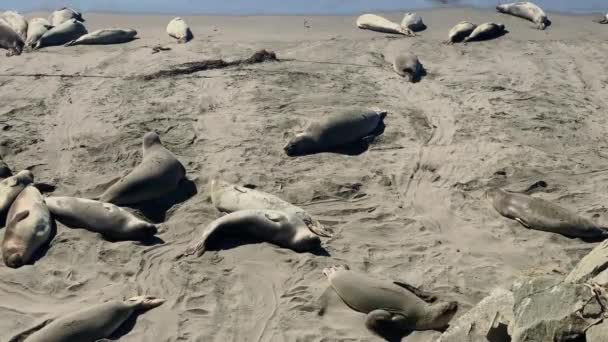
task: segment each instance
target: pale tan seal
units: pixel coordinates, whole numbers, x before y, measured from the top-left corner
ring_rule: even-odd
[[[66,43],[65,46],[84,45],[118,44],[125,43],[134,40],[136,35],[137,35],[137,31],[132,29],[116,28],[109,28],[107,29],[101,29],[84,35],[73,41]]]
[[[448,34],[448,39],[443,43],[449,44],[453,44],[459,42],[461,42],[467,37],[476,29],[477,25],[474,24],[467,21],[461,21],[452,28],[450,30]]]
[[[25,43],[28,48],[34,47],[38,41],[48,30],[52,28],[50,24],[47,19],[41,18],[34,18],[29,21],[28,25],[27,38]]]
[[[544,11],[540,7],[533,3],[529,2],[521,1],[522,2],[517,2],[505,4],[500,4],[496,6],[498,12],[512,15],[529,20],[535,23],[539,30],[544,30],[549,23],[548,17]]]
[[[295,135],[283,148],[285,152],[288,156],[299,156],[322,152],[327,152],[338,147],[362,141],[376,136],[383,132],[384,128],[384,120],[388,112],[381,110],[363,110],[357,109],[344,111],[333,115],[329,115],[319,122],[313,122],[302,132]]]
[[[468,37],[463,40],[466,43],[470,41],[479,41],[492,39],[500,36],[505,33],[505,26],[500,23],[494,23],[488,22],[490,23],[485,23],[481,24],[474,29]]]
[[[194,37],[189,27],[186,23],[185,20],[180,17],[176,17],[169,22],[166,29],[168,35],[176,39],[177,39],[178,43],[185,43],[189,41]]]
[[[407,36],[415,36],[415,34],[410,28],[404,27],[385,18],[374,14],[363,14],[357,18],[356,23],[357,27],[361,29],[365,29],[379,32],[401,34]]]
[[[367,315],[365,324],[371,330],[381,335],[406,334],[414,330],[445,330],[458,308],[457,302],[437,301],[435,297],[423,292],[412,286],[404,283],[379,280],[358,272],[351,271],[347,266],[340,265],[326,268],[322,271],[329,281],[330,287],[321,297],[322,306],[329,302],[327,297],[336,294],[352,309]],[[325,310],[324,305],[320,310],[321,315]]]
[[[267,209],[283,211],[287,214],[295,216],[294,219],[299,218],[314,233],[323,237],[332,237],[331,232],[324,227],[319,221],[312,218],[305,210],[282,199],[274,195],[262,191],[241,186],[223,181],[218,179],[213,179],[210,186],[212,203],[218,210],[229,213],[240,210],[253,209]]]
[[[80,22],[86,22],[83,18],[81,13],[71,8],[63,7],[53,11],[49,18],[49,21],[52,26],[58,26],[71,19],[74,19]]]
[[[503,216],[515,220],[527,228],[537,230],[556,233],[571,237],[576,237],[588,239],[604,239],[608,237],[608,229],[597,224],[588,219],[584,218],[569,210],[543,199],[520,193],[510,192],[497,188],[493,188],[486,191],[486,196],[491,202],[494,208]]]
[[[0,215],[6,214],[12,204],[17,197],[25,187],[33,183],[34,178],[32,173],[27,170],[23,170],[16,174],[5,179],[0,182]]]
[[[31,184],[22,190],[12,204],[7,215],[7,222],[5,234],[2,243],[2,253],[5,264],[9,267],[13,268],[17,268],[27,263],[31,262],[34,254],[40,247],[47,243],[51,235],[52,229],[52,223],[50,213],[39,190]]]
[[[409,29],[414,32],[422,31],[426,29],[426,25],[425,25],[421,16],[414,12],[408,12],[406,13],[405,13],[404,17],[401,22],[401,26]]]
[[[172,152],[171,152],[162,145],[160,138],[155,132],[149,132],[144,135],[142,144],[143,156],[141,163],[137,166],[127,175],[109,187],[101,196],[99,201],[111,203],[118,205],[125,205],[136,204],[145,201],[159,198],[177,189],[178,185],[185,178],[185,169]]]
[[[13,29],[4,23],[0,22],[0,48],[8,50],[6,54],[7,57],[20,55],[22,53],[25,43]]]
[[[124,301],[120,301],[114,300],[82,309],[59,317],[46,320],[39,324],[11,338],[9,342],[93,342],[110,337],[121,325],[135,314],[158,307],[164,303],[164,299],[151,296],[137,296]]]
[[[269,242],[281,247],[291,249],[298,252],[311,251],[320,247],[320,240],[318,236],[311,232],[307,226],[298,221],[294,221],[291,216],[281,211],[273,210],[254,210],[241,210],[227,214],[211,222],[204,230],[200,238],[188,247],[185,252],[177,257],[192,255],[201,256],[208,247],[210,239],[220,237],[218,236],[233,235],[239,237],[253,237],[262,241]]]
[[[88,33],[84,25],[79,21],[75,19],[69,19],[61,24],[52,28],[43,34],[38,41],[35,46],[36,50],[37,49],[48,46],[52,46],[63,45],[80,37]]]
[[[18,13],[13,11],[6,11],[0,15],[0,20],[2,20],[18,34],[22,41],[26,42],[27,36],[28,26],[28,22],[25,17]]]
[[[60,196],[53,196],[45,199],[48,208],[52,215],[60,222],[68,227],[77,228],[81,228],[101,234],[103,236],[112,240],[142,240],[150,238],[157,233],[157,228],[154,224],[144,221],[127,211],[113,204],[100,202],[95,200],[81,198]]]
[[[418,82],[423,74],[423,67],[419,60],[417,56],[411,53],[403,53],[397,55],[394,59],[392,65],[394,71],[399,75],[403,77],[406,77],[409,82]]]

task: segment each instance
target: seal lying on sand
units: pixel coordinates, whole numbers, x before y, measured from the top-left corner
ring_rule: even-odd
[[[29,21],[27,34],[27,38],[24,44],[28,47],[34,47],[38,41],[48,30],[52,28],[50,24],[47,19],[41,18],[34,18]]]
[[[229,234],[244,237],[253,237],[263,241],[269,242],[281,247],[291,249],[298,252],[314,250],[320,246],[320,240],[318,236],[311,232],[307,226],[303,224],[298,220],[294,221],[292,217],[281,211],[271,210],[240,210],[223,216],[210,223],[205,229],[202,235],[195,243],[188,247],[184,253],[177,257],[192,255],[201,256],[205,251],[209,244],[209,240],[218,234]]]
[[[426,29],[426,25],[424,24],[421,16],[416,13],[413,13],[409,12],[404,15],[404,17],[401,22],[401,26],[405,28],[407,28],[414,32],[416,32],[421,31]]]
[[[497,5],[496,8],[498,12],[509,14],[529,20],[535,23],[539,30],[544,30],[549,23],[546,13],[539,7],[535,4],[531,2],[514,2],[516,3],[503,4]]]
[[[66,44],[66,43],[77,39],[83,35],[87,34],[87,31],[84,25],[79,21],[75,19],[69,19],[61,24],[52,28],[42,35],[42,36],[38,41],[34,48],[38,49],[47,46],[53,46]]]
[[[381,134],[384,129],[384,119],[387,115],[387,111],[374,111],[352,110],[328,117],[319,122],[313,122],[306,128],[304,132],[296,134],[284,147],[284,150],[288,156],[299,156],[321,152],[326,152],[343,145],[359,142],[364,140]]]
[[[464,43],[471,41],[479,41],[492,39],[501,36],[505,31],[505,26],[500,23],[483,23],[476,27],[469,36],[464,39]]]
[[[23,41],[15,31],[7,25],[0,22],[0,47],[9,51],[6,54],[7,57],[20,55],[23,51],[24,43]]]
[[[73,41],[66,43],[65,46],[82,45],[109,44],[118,44],[128,42],[133,40],[137,34],[137,31],[130,29],[112,28],[107,29],[103,29],[92,32],[84,35]]]
[[[114,300],[80,310],[55,319],[50,319],[11,338],[9,342],[94,342],[109,337],[126,321],[133,315],[138,312],[149,310],[157,307],[163,304],[165,300],[160,298],[149,296],[137,296],[124,301],[118,301]]]
[[[16,32],[23,41],[26,41],[27,37],[28,27],[28,21],[23,16],[16,12],[12,11],[7,11],[0,15],[0,20],[4,21],[4,22]]]
[[[141,240],[149,238],[157,233],[157,227],[153,224],[144,221],[127,211],[110,203],[105,203],[93,200],[73,197],[58,197],[47,197],[45,200],[49,210],[54,217],[60,222],[67,226],[75,228],[81,228],[96,232],[112,240]]]
[[[177,189],[178,185],[185,178],[185,169],[172,152],[171,152],[162,145],[160,138],[155,132],[149,132],[144,135],[142,144],[143,152],[143,158],[140,164],[133,169],[130,173],[109,187],[101,196],[99,201],[111,203],[118,205],[126,205],[139,203],[145,201],[159,198]]]
[[[5,179],[0,182],[0,214],[6,214],[12,204],[17,197],[23,190],[27,186],[33,183],[33,175],[29,170],[25,170],[20,172],[13,176],[9,177]]]
[[[608,24],[608,13],[606,14],[601,18],[596,20],[593,21],[601,24]]]
[[[48,242],[51,235],[51,231],[52,223],[49,211],[40,192],[36,187],[29,185],[22,190],[12,204],[7,215],[7,224],[3,242],[2,243],[2,252],[4,261],[7,266],[13,268],[17,268],[31,261],[34,253],[43,245]]]
[[[404,53],[396,56],[392,64],[394,71],[401,76],[407,77],[409,82],[418,82],[423,72],[423,68],[419,61],[417,56],[410,53]]]
[[[177,18],[172,19],[167,26],[166,30],[168,35],[178,40],[178,43],[185,43],[189,41],[194,37],[190,29],[184,20],[180,17],[175,17]]]
[[[332,266],[322,270],[331,285],[321,298],[322,306],[320,314],[324,312],[328,301],[328,297],[336,294],[353,310],[367,314],[366,325],[369,329],[381,335],[392,334],[406,334],[414,330],[445,330],[458,308],[458,304],[454,302],[443,302],[409,285],[397,282],[384,281],[372,278],[367,275],[349,270],[347,266]]]
[[[608,238],[608,228],[602,227],[587,219],[567,209],[561,207],[546,200],[521,193],[510,192],[497,188],[486,190],[486,197],[491,201],[494,208],[503,216],[515,220],[527,228],[542,231],[557,233],[570,237],[576,237],[588,239],[603,239]]]
[[[211,180],[211,196],[212,202],[217,209],[224,212],[234,212],[239,210],[254,209],[267,209],[283,211],[287,214],[292,214],[299,218],[314,233],[323,237],[331,237],[332,235],[321,223],[314,219],[303,209],[283,200],[276,196],[265,192],[240,186],[219,180]]]
[[[71,8],[63,7],[51,13],[49,21],[52,26],[58,26],[71,19],[74,19],[80,22],[86,22],[83,18],[81,13]]]
[[[466,38],[476,29],[477,25],[466,21],[461,21],[451,29],[448,34],[448,40],[444,42],[447,44],[452,44],[463,41]]]
[[[366,29],[379,32],[400,34],[408,36],[415,36],[415,33],[411,29],[404,27],[385,18],[377,15],[371,14],[364,14],[359,16],[356,22],[357,27],[361,29]]]

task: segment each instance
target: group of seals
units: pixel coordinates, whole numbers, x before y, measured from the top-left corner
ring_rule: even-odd
[[[35,48],[37,49],[48,46],[52,46],[63,45],[76,39],[88,33],[86,28],[81,21],[71,18],[52,28],[45,32],[36,43]]]
[[[189,41],[194,37],[190,29],[185,20],[180,17],[176,17],[169,22],[166,29],[167,34],[171,37],[177,39],[178,43],[185,43]]]

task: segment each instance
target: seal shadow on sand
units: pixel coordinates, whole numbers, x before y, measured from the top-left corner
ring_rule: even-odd
[[[130,333],[136,324],[138,319],[141,314],[145,313],[145,310],[137,310],[117,329],[109,336],[107,338],[99,340],[96,342],[109,341],[117,341],[129,333]]]
[[[228,250],[245,245],[254,244],[260,244],[269,241],[251,236],[239,236],[232,234],[212,234],[208,240],[206,251],[217,251]],[[329,252],[320,244],[310,250],[299,252],[293,251],[297,253],[310,253],[316,256],[331,256]],[[270,243],[268,243],[282,250],[291,250],[287,248],[280,247]]]

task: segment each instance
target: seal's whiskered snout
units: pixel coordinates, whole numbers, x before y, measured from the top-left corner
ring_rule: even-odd
[[[11,268],[16,268],[20,267],[24,265],[24,261],[22,255],[17,253],[13,253],[5,257],[5,265]]]

